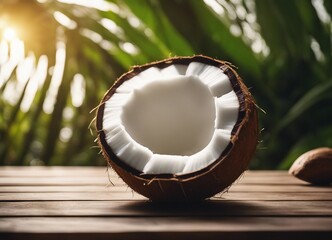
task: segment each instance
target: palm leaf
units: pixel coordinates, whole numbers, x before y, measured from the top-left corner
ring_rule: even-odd
[[[312,132],[301,139],[292,147],[287,155],[279,165],[278,168],[284,170],[289,169],[293,162],[302,154],[312,149],[320,147],[327,146],[327,147],[332,146],[332,140],[330,136],[331,136],[332,132],[332,126],[328,126],[330,127],[322,128],[316,132]]]
[[[327,97],[331,97],[330,92],[331,94],[332,88],[332,81],[330,81],[323,84],[320,84],[316,86],[309,91],[300,99],[296,102],[285,116],[276,127],[279,131],[283,129],[285,127],[289,125],[298,118],[302,116],[304,117],[304,113],[309,109],[317,104],[323,99]]]

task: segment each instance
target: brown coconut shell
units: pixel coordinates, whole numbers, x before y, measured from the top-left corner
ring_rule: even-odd
[[[104,96],[97,110],[96,123],[98,134],[98,141],[104,156],[115,171],[133,190],[153,200],[171,201],[196,200],[201,200],[212,196],[228,188],[247,168],[256,148],[259,133],[258,128],[258,118],[256,106],[252,96],[237,73],[227,62],[221,61],[200,55],[190,57],[176,57],[140,66],[136,66],[119,78]],[[198,171],[186,174],[179,175],[167,174],[145,174],[127,165],[116,156],[105,140],[105,133],[103,128],[104,102],[110,98],[121,84],[141,72],[151,67],[165,68],[173,64],[182,64],[187,65],[192,62],[199,62],[217,67],[223,70],[229,78],[233,88],[237,95],[240,105],[238,119],[232,131],[231,139],[229,144],[216,160],[210,165]]]
[[[289,170],[289,173],[300,179],[313,184],[318,185],[328,185],[332,183],[332,148],[324,147],[320,147],[322,148],[317,148],[304,153],[296,159]]]

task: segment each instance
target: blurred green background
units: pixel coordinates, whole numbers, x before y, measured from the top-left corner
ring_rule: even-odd
[[[0,11],[0,165],[106,165],[93,140],[97,137],[89,132],[89,125],[95,116],[93,110],[114,80],[133,66],[173,56],[203,54],[233,63],[253,94],[258,104],[266,113],[260,111],[261,140],[250,169],[287,169],[297,156],[305,151],[318,146],[332,146],[332,67],[331,63],[332,1],[326,0],[231,0],[126,0],[93,1],[85,0],[1,0]]]

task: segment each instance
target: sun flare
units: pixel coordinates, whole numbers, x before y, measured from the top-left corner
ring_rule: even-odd
[[[3,34],[3,38],[8,41],[9,41],[9,42],[13,40],[17,37],[17,33],[16,29],[15,29],[11,27],[6,27],[5,29],[4,27]]]

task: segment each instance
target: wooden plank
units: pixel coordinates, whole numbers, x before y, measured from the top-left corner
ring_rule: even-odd
[[[9,166],[0,166],[0,177],[17,177],[15,178],[22,177],[62,177],[64,176],[69,177],[76,176],[87,177],[91,177],[104,176],[107,172],[110,174],[117,174],[110,168],[105,167],[107,166],[101,167],[57,167],[59,166],[47,167],[43,166],[33,167],[25,166],[21,167],[17,166],[13,167]],[[276,170],[271,171],[257,170],[253,171],[247,170],[249,171],[244,172],[242,176],[251,177],[270,177],[291,176],[285,171],[274,171]]]
[[[287,174],[283,174],[279,176],[277,175],[262,175],[256,174],[258,175],[250,174],[245,174],[235,181],[235,183],[245,184],[274,185],[284,185],[301,184],[305,183],[305,182],[301,180]]]
[[[59,167],[55,166],[51,167],[21,167],[17,166],[13,167],[7,166],[0,166],[0,177],[46,177],[79,176],[79,175],[84,176],[99,176],[104,174],[108,172],[112,174],[114,171],[110,168],[105,167],[107,166],[101,167]],[[267,177],[274,176],[272,177],[279,176],[292,176],[285,171],[275,171],[277,170],[270,171],[254,170],[256,171],[246,170],[241,176],[256,177],[263,176]]]
[[[103,177],[107,175],[107,174],[112,175],[118,175],[111,169],[107,170],[107,167],[101,168],[82,168],[71,167],[59,169],[52,169],[54,167],[50,167],[51,169],[45,168],[37,170],[33,167],[29,168],[25,168],[25,170],[19,169],[15,170],[11,168],[8,170],[4,170],[8,167],[0,167],[0,177],[24,178],[28,177],[39,178],[43,178],[47,177],[51,178],[72,177]],[[273,174],[273,175],[264,174],[259,172],[259,176],[278,176],[282,174],[277,175]],[[251,177],[254,175],[247,172],[245,176]],[[289,175],[284,173],[281,175]],[[257,174],[253,176],[257,177]]]
[[[0,178],[25,178],[29,177],[34,178],[60,178],[64,177],[69,178],[77,177],[82,178],[88,177],[89,178],[103,178],[108,175],[112,177],[117,177],[117,174],[110,168],[107,172],[107,167],[56,167],[58,166],[51,167],[11,167],[0,167]],[[287,181],[291,181],[296,178],[291,176],[285,171],[247,171],[238,179],[241,180],[244,178],[248,179],[257,180],[267,179],[286,178]]]
[[[130,191],[130,188],[123,184],[116,183],[114,186],[110,184],[100,185],[90,186],[92,185],[78,186],[66,186],[68,185],[60,186],[0,186],[0,193],[4,193],[17,192],[17,193],[24,192],[94,192],[117,191]],[[270,185],[272,186],[264,185],[244,185],[239,183],[231,186],[229,191],[234,192],[288,192],[295,193],[306,192],[310,193],[327,192],[325,193],[332,192],[332,186],[315,186],[307,184],[295,185],[289,185],[286,187],[283,185]]]
[[[265,239],[303,239],[332,239],[332,219],[330,218],[314,218],[305,218],[301,217],[287,218],[282,217],[278,218],[261,217],[253,218],[206,218],[202,217],[198,218],[177,218],[173,217],[165,218],[106,218],[73,218],[69,217],[63,218],[31,218],[28,217],[24,218],[4,218],[0,219],[0,232],[4,239],[47,239],[56,239],[59,237],[74,239],[90,238],[94,239],[182,239],[185,237],[189,239]]]
[[[290,192],[271,192],[267,193],[261,192],[231,192],[230,190],[230,192],[220,195],[217,194],[213,199],[235,200],[242,201],[313,201],[328,200],[332,200],[332,195],[330,192],[326,193],[308,193],[304,192],[295,194]]]
[[[64,185],[105,185],[110,183],[109,179],[105,176],[103,177],[88,177],[82,178],[78,177],[74,177],[50,178],[34,178],[30,177],[22,178],[24,177],[19,178],[3,177],[0,178],[0,185],[3,186],[31,186],[38,185],[36,186],[49,185],[59,185],[57,186]],[[118,184],[123,182],[123,181],[117,178],[112,178],[111,181],[114,182],[118,183]]]
[[[123,184],[123,181],[116,175],[110,175],[109,177],[105,174],[97,177],[79,177],[81,176],[73,177],[21,177],[17,178],[11,177],[0,177],[0,186],[24,186],[31,185],[29,186],[40,185],[104,185],[110,183],[110,179],[114,184]],[[283,178],[275,176],[265,177],[257,177],[253,176],[243,177],[234,182],[235,184],[254,185],[285,185],[300,184],[304,184],[304,182],[294,177],[285,176]]]
[[[301,192],[331,192],[332,194],[332,186],[316,186],[304,183],[305,184],[301,184],[287,185],[287,188],[283,185],[246,185],[242,184],[238,183],[240,184],[235,184],[231,186],[230,191],[235,192],[290,192],[294,193]],[[0,190],[1,192],[1,188],[0,186]]]
[[[144,197],[128,189],[114,188],[113,187],[109,190],[103,191],[75,192],[65,189],[69,191],[49,192],[18,192],[14,193],[10,192],[0,193],[0,201],[70,201],[68,200],[77,201],[90,201],[113,200],[123,200],[144,199]],[[277,201],[275,200],[284,201],[307,201],[332,200],[332,192],[326,192],[313,193],[307,192],[299,192],[295,194],[291,192],[239,192],[230,190],[232,191],[222,194],[218,194],[212,199],[247,201]]]
[[[11,173],[15,176],[16,175],[22,175],[22,174],[26,176],[31,175],[32,172],[47,173],[51,175],[55,174],[56,175],[60,174],[61,175],[65,173],[71,176],[71,175],[80,173],[81,174],[85,173],[90,176],[94,173],[100,174],[101,173],[105,173],[106,169],[107,169],[106,165],[104,166],[48,166],[0,166],[0,176],[5,176]],[[277,170],[248,170],[244,173],[247,175],[274,175],[287,174],[287,171]]]
[[[96,174],[105,173],[107,169],[106,165],[104,166],[97,167],[93,166],[1,166],[0,169],[0,176],[6,176],[10,174],[20,176],[18,175],[30,176],[32,172],[33,173],[46,173],[52,176],[53,175],[61,175],[66,174],[70,176],[74,174],[86,174],[90,176]]]
[[[96,201],[119,200],[125,201],[138,200],[147,199],[139,194],[129,190],[126,191],[116,191],[94,192],[55,192],[39,193],[41,192],[33,193],[0,193],[0,201],[4,202],[5,201],[9,202],[12,201]]]
[[[300,231],[280,232],[267,231],[265,232],[252,231],[244,232],[245,231],[238,232],[230,231],[190,232],[186,231],[176,232],[171,231],[163,232],[139,231],[141,232],[118,232],[114,233],[104,232],[93,233],[95,232],[79,233],[72,233],[68,232],[62,233],[31,233],[21,232],[17,233],[7,232],[0,235],[9,240],[57,240],[61,239],[80,240],[88,239],[103,240],[136,240],[143,239],[141,240],[151,239],[166,240],[173,239],[171,240],[184,239],[199,240],[208,238],[212,240],[216,239],[231,240],[241,240],[245,239],[266,240],[267,235],[269,240],[292,240],[296,239],[307,240],[317,239],[324,240],[330,240],[332,235],[328,232],[318,232],[314,231],[298,232]]]
[[[113,182],[117,183],[122,181],[113,170],[109,169],[108,173],[106,167],[0,167],[0,186],[27,185],[98,185],[108,183],[108,177]],[[290,175],[285,171],[247,171],[235,182],[241,184],[278,185],[303,184],[304,182]]]
[[[198,217],[207,216],[229,217],[240,216],[318,216],[332,217],[332,201],[293,201],[289,202],[283,201],[252,201],[248,202],[238,201],[218,201],[214,200],[192,203],[167,203],[155,203],[145,200],[138,201],[55,201],[17,202],[2,202],[0,206],[0,217],[17,216],[37,216],[41,217],[46,216],[111,216],[115,217],[122,216],[148,217],[157,216],[162,216],[166,217],[173,216]]]
[[[101,192],[110,191],[114,192],[119,191],[130,191],[132,190],[128,187],[121,185],[120,186],[116,185],[114,186],[110,184],[106,185],[92,186],[91,185],[87,186],[0,186],[0,191],[1,193],[30,192],[35,193],[39,192],[41,193],[46,192],[44,193],[57,192],[74,192],[72,193],[81,192]]]

